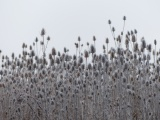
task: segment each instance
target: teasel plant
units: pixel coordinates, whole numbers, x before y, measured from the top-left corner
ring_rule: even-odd
[[[80,43],[81,39],[79,35],[78,39],[79,43],[78,48],[79,46],[79,58],[80,56],[80,48],[81,50],[80,46],[81,47]]]
[[[87,66],[87,58],[89,57],[89,53],[86,49],[84,52],[84,56],[86,60],[86,68]]]
[[[154,40],[155,49],[154,58],[154,64],[156,64],[157,60],[156,48],[157,42],[158,41]]]
[[[122,33],[126,36],[124,42],[122,39],[122,34],[117,36],[115,40],[117,46],[108,48],[109,38],[104,41],[103,50],[107,50],[107,54],[105,53],[98,54],[94,44],[89,43],[82,49],[81,42],[75,44],[76,50],[77,51],[75,55],[71,55],[68,48],[64,46],[64,50],[61,54],[54,46],[48,54],[46,50],[49,43],[43,44],[47,42],[44,37],[44,42],[41,46],[38,46],[38,38],[35,39],[35,44],[29,45],[25,43],[22,44],[22,53],[17,56],[14,52],[9,56],[5,55],[0,52],[1,57],[0,80],[0,118],[3,120],[24,120],[28,119],[33,120],[57,120],[55,119],[64,120],[108,120],[156,120],[160,118],[160,91],[160,76],[159,78],[160,71],[159,52],[156,48],[158,43],[154,41],[155,49],[152,49],[152,45],[147,43],[143,36],[138,43],[137,32],[132,30],[126,33]],[[44,52],[48,57],[41,56],[37,53]],[[43,34],[41,43],[43,41],[43,37],[47,34]],[[119,44],[125,44],[125,47],[124,47]],[[91,57],[92,62],[88,61]],[[77,59],[77,55],[79,51],[79,56]],[[81,54],[84,49],[83,56]],[[154,52],[154,56],[152,56],[153,50]]]
[[[123,28],[121,34],[121,39],[123,42],[123,36],[125,28],[126,16],[123,16],[123,22],[124,20],[123,24]]]
[[[96,38],[97,37],[93,36],[94,46],[96,48],[95,44]]]
[[[116,45],[115,37],[113,31],[114,30],[111,25],[111,20],[108,20],[108,22],[112,36],[115,43],[115,47]]]

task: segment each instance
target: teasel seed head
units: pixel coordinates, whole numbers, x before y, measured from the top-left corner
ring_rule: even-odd
[[[123,18],[124,22],[126,20],[126,16],[124,16]]]
[[[107,37],[106,39],[106,43],[108,44],[109,43],[109,39]]]
[[[154,43],[156,46],[157,44],[157,42],[155,38]]]
[[[108,20],[108,24],[110,25],[111,24],[111,20]]]

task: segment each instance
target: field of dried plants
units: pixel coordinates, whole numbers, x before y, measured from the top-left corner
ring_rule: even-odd
[[[78,42],[75,43],[75,55],[70,55],[69,50],[65,47],[63,53],[58,52],[54,47],[48,55],[46,52],[47,46],[51,38],[46,36],[46,32],[43,28],[41,32],[42,39],[40,42],[37,37],[32,45],[27,47],[27,46],[24,42],[22,46],[22,54],[16,56],[12,53],[11,57],[2,54],[0,50],[1,65],[0,74],[0,120],[160,120],[160,75],[159,77],[160,70],[159,58],[160,51],[156,49],[157,41],[154,40],[153,45],[147,44],[143,36],[141,39],[137,38],[137,30],[129,31],[125,33],[124,32],[126,18],[124,15],[123,19],[124,23],[122,32],[117,37],[115,34],[115,29],[112,25],[110,19],[108,22],[113,38],[109,39],[115,42],[115,46],[109,49],[109,40],[107,37],[102,48],[104,52],[101,54],[96,54],[96,37],[93,35],[93,44],[87,42],[86,46],[86,50],[82,51],[83,44],[80,37],[78,37]],[[126,45],[123,49],[122,44]],[[88,60],[90,57],[91,61]]]

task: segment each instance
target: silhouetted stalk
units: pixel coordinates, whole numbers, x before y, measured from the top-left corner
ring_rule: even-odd
[[[123,40],[123,36],[124,32],[125,24],[126,17],[124,15],[123,20],[124,20],[123,27],[122,35],[121,40],[122,40],[121,43]]]

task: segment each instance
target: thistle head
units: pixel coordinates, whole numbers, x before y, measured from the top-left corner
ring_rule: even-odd
[[[90,47],[90,51],[92,54],[96,52],[96,50],[94,46],[95,45],[91,45]]]
[[[109,39],[107,37],[106,39],[106,43],[108,44],[109,43]]]
[[[87,50],[85,50],[84,53],[84,57],[87,59],[89,56],[89,54]]]
[[[108,24],[110,25],[111,24],[111,20],[108,20]]]
[[[44,28],[42,28],[41,32],[41,36],[44,36],[46,33]]]
[[[50,37],[48,35],[47,40],[50,41]]]
[[[96,37],[94,35],[93,37],[93,41],[96,41]]]
[[[157,42],[155,38],[154,43],[156,46],[157,44]]]
[[[124,22],[126,20],[126,16],[124,16],[123,18]]]
[[[78,41],[81,41],[80,35],[78,38]]]

